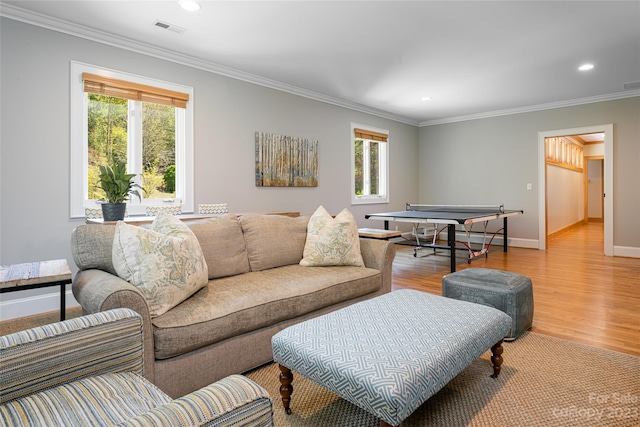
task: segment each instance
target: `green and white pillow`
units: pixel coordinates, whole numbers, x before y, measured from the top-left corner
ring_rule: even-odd
[[[149,306],[151,317],[157,317],[185,300],[208,283],[208,271],[201,247],[195,235],[184,223],[172,215],[162,212],[157,216],[149,229],[127,224],[121,221],[117,222],[112,251],[112,262],[118,276],[134,285],[144,296]]]
[[[349,210],[343,209],[334,219],[321,205],[310,218],[307,228],[307,237],[303,253],[303,258],[299,264],[303,266],[333,266],[337,265],[364,266],[360,248],[360,244],[357,223]]]

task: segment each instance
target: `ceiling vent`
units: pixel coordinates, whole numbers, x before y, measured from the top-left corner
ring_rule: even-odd
[[[157,20],[156,20],[154,24],[154,26],[180,34],[183,34],[186,30],[186,29],[173,24]]]
[[[624,85],[624,89],[627,90],[640,89],[640,82],[631,82],[629,83],[625,83]]]

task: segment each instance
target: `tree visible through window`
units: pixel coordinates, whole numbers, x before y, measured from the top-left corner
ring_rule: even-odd
[[[99,166],[116,162],[130,163],[129,146],[142,145],[142,176],[143,198],[175,198],[175,107],[145,102],[133,101],[120,98],[89,93],[88,112],[88,179],[89,199],[101,199],[104,195],[98,184]],[[142,120],[129,123],[128,117],[137,115],[141,108]],[[131,130],[133,140],[138,133],[143,137],[141,141],[130,141],[128,128]],[[133,128],[140,125],[139,131]]]
[[[87,114],[88,124],[88,199],[100,199],[104,198],[104,193],[98,185],[99,166],[122,161],[126,162],[127,144],[128,139],[127,134],[128,100],[93,94],[88,94],[89,101]]]

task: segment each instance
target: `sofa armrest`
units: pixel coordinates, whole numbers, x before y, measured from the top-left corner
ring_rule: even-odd
[[[111,373],[132,371],[143,375],[143,329],[141,316],[130,309],[118,309],[72,319],[35,328],[0,337],[0,403],[4,403],[48,388],[85,377]]]
[[[254,426],[265,426],[272,425],[273,417],[273,409],[272,400],[264,388],[244,376],[238,375],[232,375],[215,383],[166,404],[160,406],[151,411],[123,422],[118,426],[154,427],[159,425],[180,427],[186,425],[188,419],[189,425],[206,426],[227,426],[231,425]]]
[[[383,282],[381,291],[386,292],[390,292],[392,283],[392,267],[396,252],[394,244],[384,240],[378,240],[366,238],[360,238],[360,242],[361,254],[366,267],[376,269],[381,271],[383,275]]]
[[[128,308],[138,313],[142,319],[144,335],[144,375],[152,384],[155,378],[154,363],[154,350],[153,327],[151,320],[149,308],[145,298],[137,288],[128,282],[110,273],[96,269],[90,269],[77,272],[73,279],[72,289],[74,297],[82,306],[84,314],[96,313],[117,308]]]

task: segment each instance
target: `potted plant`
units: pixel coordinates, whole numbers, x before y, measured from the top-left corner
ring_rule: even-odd
[[[102,203],[103,219],[106,221],[115,221],[124,219],[126,207],[126,202],[132,194],[137,196],[140,200],[141,196],[137,188],[141,188],[138,184],[133,181],[135,174],[126,173],[126,163],[122,162],[118,162],[111,165],[99,165],[100,172],[98,183],[105,193],[106,199],[106,203]]]

